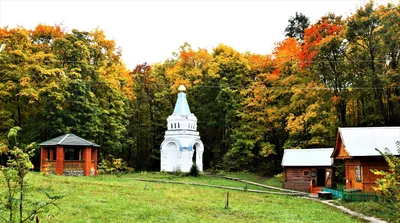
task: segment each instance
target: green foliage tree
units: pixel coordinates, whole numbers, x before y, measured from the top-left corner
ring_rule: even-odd
[[[377,179],[376,184],[377,182],[377,187],[374,187],[374,190],[378,192],[385,198],[383,201],[392,207],[395,214],[398,219],[400,216],[400,158],[394,155],[386,147],[385,151],[381,151],[377,149],[377,150],[385,159],[388,165],[388,171],[370,170],[375,174],[381,176],[381,178]],[[396,143],[398,150],[398,154],[400,154],[400,140]]]
[[[301,12],[291,17],[285,31],[287,38],[279,42],[271,55],[260,55],[249,52],[240,53],[231,47],[222,44],[209,51],[201,48],[193,49],[188,43],[184,43],[173,56],[160,64],[140,64],[131,72],[126,69],[121,58],[121,51],[112,40],[108,40],[102,30],[64,32],[60,26],[39,25],[31,30],[21,28],[0,28],[0,144],[5,144],[8,129],[16,125],[23,127],[21,134],[26,142],[41,141],[69,132],[73,132],[101,145],[100,155],[104,158],[110,155],[123,158],[129,165],[139,170],[159,170],[159,150],[166,128],[166,119],[172,112],[176,99],[177,88],[183,83],[186,87],[191,110],[198,118],[198,128],[205,146],[204,156],[204,168],[240,170],[262,170],[271,174],[280,172],[279,162],[285,148],[331,147],[334,143],[337,126],[400,126],[400,62],[400,8],[399,4],[378,5],[371,1],[362,6],[352,15],[345,19],[330,12],[313,24]],[[0,146],[1,151],[6,151],[8,147]]]
[[[296,12],[294,17],[290,17],[290,18],[288,21],[289,23],[285,30],[285,36],[288,37],[294,38],[298,41],[300,42],[303,41],[304,37],[304,30],[309,26],[310,22],[309,18],[303,14],[301,13]]]
[[[23,148],[19,148],[19,144],[17,138],[18,132],[22,129],[19,127],[14,127],[9,130],[8,136],[12,149],[8,149],[8,156],[7,165],[3,166],[0,166],[2,177],[0,182],[6,188],[4,197],[0,198],[0,218],[6,222],[12,223],[13,222],[26,222],[35,219],[38,221],[38,214],[49,205],[55,205],[55,201],[63,197],[59,196],[54,196],[45,191],[45,194],[48,200],[32,202],[31,200],[27,200],[26,195],[29,189],[26,184],[26,176],[33,167],[33,165],[30,160],[33,155],[35,147],[35,142]],[[27,206],[32,210],[27,211]]]
[[[129,101],[134,97],[132,87],[132,80],[121,60],[121,53],[113,41],[107,40],[102,30],[95,30],[91,32],[73,30],[69,33],[63,32],[59,26],[38,25],[35,29],[29,30],[22,28],[10,29],[6,28],[0,29],[0,45],[4,46],[0,54],[0,119],[3,123],[0,127],[0,131],[4,133],[11,126],[17,125],[25,129],[21,133],[25,141],[43,141],[68,132],[72,132],[102,145],[101,155],[108,154],[121,154],[128,144],[124,142],[128,120]]]

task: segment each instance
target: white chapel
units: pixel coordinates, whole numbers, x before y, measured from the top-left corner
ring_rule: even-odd
[[[193,162],[195,162],[199,170],[203,172],[203,165],[202,158],[204,149],[204,145],[200,139],[199,133],[197,130],[197,119],[195,115],[190,112],[189,106],[186,97],[186,89],[182,84],[178,89],[178,96],[173,113],[167,118],[168,128],[165,133],[164,140],[161,145],[161,171],[173,172],[179,170],[183,172],[189,172]]]

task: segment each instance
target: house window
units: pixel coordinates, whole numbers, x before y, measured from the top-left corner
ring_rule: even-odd
[[[311,173],[311,177],[316,177],[316,171],[312,171]]]
[[[356,182],[362,182],[361,171],[361,166],[356,166]]]
[[[171,122],[171,129],[173,129],[173,124]]]
[[[304,176],[309,176],[309,171],[304,171]]]

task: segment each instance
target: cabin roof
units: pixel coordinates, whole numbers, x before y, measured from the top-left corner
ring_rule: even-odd
[[[332,148],[319,148],[317,149],[285,149],[284,152],[282,161],[282,165],[283,167],[292,166],[332,166],[334,160],[330,157],[334,149]]]
[[[349,156],[353,157],[356,156],[380,156],[379,152],[374,149],[378,149],[383,152],[387,147],[393,155],[399,155],[396,144],[397,141],[400,141],[400,127],[348,127],[344,128],[339,128],[339,137],[341,137],[342,143]]]
[[[46,141],[39,144],[41,146],[47,147],[48,146],[77,146],[96,147],[100,147],[98,144],[94,143],[75,135],[71,133],[69,133]]]

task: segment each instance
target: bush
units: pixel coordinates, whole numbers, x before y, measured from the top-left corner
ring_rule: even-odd
[[[111,156],[108,156],[108,158],[101,161],[98,166],[98,171],[99,175],[106,174],[114,174],[119,177],[120,176],[125,173],[133,172],[133,168],[129,167],[128,166],[126,162],[121,158],[115,158]]]
[[[190,176],[198,177],[200,174],[200,172],[196,164],[197,163],[193,163],[189,173]]]
[[[281,183],[283,183],[284,179],[284,173],[283,172],[279,174],[276,174],[274,177],[274,179],[277,179],[275,180]]]
[[[385,159],[388,165],[389,169],[388,171],[382,171],[372,170],[373,174],[380,175],[383,177],[376,181],[378,187],[374,187],[374,190],[380,193],[384,198],[383,202],[391,207],[395,212],[398,218],[400,219],[400,157],[395,156],[386,148],[384,152],[379,151]],[[400,154],[400,144],[399,140],[396,144],[398,149],[398,153]]]
[[[35,148],[37,147],[34,142],[27,146],[20,146],[17,140],[17,135],[21,128],[19,127],[13,127],[8,134],[10,148],[5,153],[7,156],[7,165],[0,165],[0,187],[5,188],[1,191],[0,198],[0,216],[1,222],[13,223],[14,222],[26,222],[35,220],[39,223],[39,214],[52,205],[56,206],[56,201],[62,198],[62,196],[50,194],[49,189],[35,189],[36,190],[41,192],[45,195],[45,199],[39,200],[34,200],[28,197],[34,189],[30,187],[26,178],[29,171],[34,167],[30,160],[34,153]]]
[[[185,174],[181,171],[181,167],[179,166],[175,166],[173,169],[172,175],[178,176],[182,176]]]

